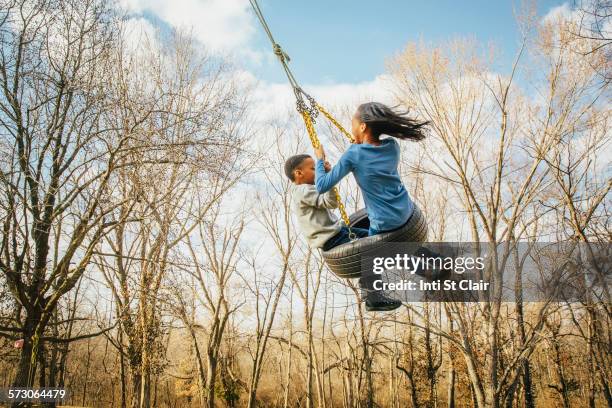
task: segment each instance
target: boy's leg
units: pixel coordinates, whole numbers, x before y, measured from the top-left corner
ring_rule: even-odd
[[[373,275],[363,276],[359,279],[359,285],[361,289],[363,298],[365,299],[366,309],[368,311],[388,311],[396,309],[402,305],[401,301],[389,297],[385,295],[384,291],[374,289],[374,282],[379,278]]]
[[[352,227],[351,230],[351,232],[353,232],[357,238],[363,238],[369,236],[369,232],[367,229],[361,228]]]
[[[362,271],[362,275],[359,279],[359,285],[361,289],[362,296],[365,300],[366,308],[367,311],[388,311],[396,309],[402,305],[401,301],[388,297],[383,290],[374,290],[374,282],[381,278],[377,275],[371,274],[364,275]]]
[[[325,244],[323,248],[324,251],[327,251],[337,246],[347,243],[351,241],[348,228],[343,226],[339,232],[327,242]],[[361,228],[351,228],[351,232],[355,234],[356,238],[362,238],[368,236],[368,230]]]
[[[325,243],[322,249],[325,251],[327,251],[337,246],[341,245],[350,241],[348,232],[348,228],[344,227],[341,227],[340,231],[326,242]]]

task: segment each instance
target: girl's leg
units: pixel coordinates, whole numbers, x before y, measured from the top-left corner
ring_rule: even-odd
[[[441,264],[443,265],[442,269],[423,269],[422,267],[416,271],[416,274],[432,280],[436,280],[443,279],[449,277],[452,273],[454,269],[443,266],[447,264],[444,262],[445,256],[420,245],[412,256],[428,259],[440,259],[442,260]]]

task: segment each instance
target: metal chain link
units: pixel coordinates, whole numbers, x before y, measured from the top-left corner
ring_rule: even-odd
[[[297,111],[301,114],[307,112],[311,119],[312,123],[316,123],[316,119],[319,113],[318,105],[315,99],[298,87],[294,87],[294,93],[296,97],[296,105]],[[304,97],[308,100],[308,104],[304,101]]]
[[[349,231],[349,237],[350,241],[354,241],[357,238],[355,233],[352,230],[350,224],[350,219],[346,211],[345,207],[343,203],[337,187],[333,187],[333,191],[335,195],[338,204],[338,208],[340,212],[342,218]]]
[[[354,139],[352,135],[330,114],[325,108],[318,104],[316,106],[318,110],[346,137],[353,143]]]

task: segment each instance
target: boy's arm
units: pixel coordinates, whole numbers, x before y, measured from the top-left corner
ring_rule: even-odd
[[[337,202],[335,194],[331,191],[325,194],[319,194],[314,186],[310,186],[302,185],[305,186],[300,189],[301,196],[299,200],[303,203],[309,206],[320,208],[333,209],[338,207],[338,202]]]
[[[315,176],[315,184],[316,188],[319,193],[324,193],[330,190],[343,178],[352,170],[352,158],[353,150],[347,150],[342,156],[336,165],[327,173],[325,171],[325,161],[321,159],[317,160]]]

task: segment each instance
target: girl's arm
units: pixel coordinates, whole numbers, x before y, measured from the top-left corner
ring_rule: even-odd
[[[315,184],[316,188],[319,193],[324,193],[330,190],[353,169],[352,161],[353,150],[349,148],[342,156],[336,165],[326,174],[324,166],[325,161],[322,159],[317,160],[315,175]]]

